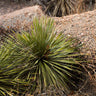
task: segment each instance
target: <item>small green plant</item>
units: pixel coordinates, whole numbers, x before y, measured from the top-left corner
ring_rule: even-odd
[[[35,18],[33,22],[32,29],[30,32],[25,32],[17,33],[19,32],[12,34],[14,35],[9,35],[9,36],[1,46],[0,50],[0,54],[2,58],[0,58],[1,61],[0,64],[2,68],[3,66],[8,69],[7,75],[12,77],[13,79],[14,80],[19,82],[20,81],[31,83],[36,82],[35,85],[37,84],[37,90],[39,87],[39,90],[41,93],[46,90],[49,86],[53,86],[60,89],[65,91],[66,92],[70,91],[70,90],[69,86],[72,85],[72,86],[76,86],[76,84],[74,84],[75,79],[78,80],[75,78],[79,78],[79,75],[82,74],[82,68],[79,50],[78,51],[79,47],[77,46],[74,47],[74,43],[75,43],[74,39],[67,37],[64,36],[63,33],[59,33],[57,34],[54,30],[53,20],[43,18],[39,20]],[[4,52],[3,56],[2,53],[2,52]]]

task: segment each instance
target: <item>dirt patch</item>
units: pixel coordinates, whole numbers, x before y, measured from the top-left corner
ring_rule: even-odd
[[[0,0],[0,15],[2,15],[10,13],[14,11],[22,9],[28,7],[32,6],[36,4],[36,0],[32,0],[28,2],[24,3],[26,2],[19,3],[15,2],[10,1],[12,2],[8,2],[8,0]],[[14,0],[14,1],[15,1],[16,0]]]

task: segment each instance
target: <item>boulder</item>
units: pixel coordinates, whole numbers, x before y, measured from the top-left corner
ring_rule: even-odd
[[[2,27],[6,29],[8,29],[13,28],[11,29],[15,28],[19,30],[23,30],[25,26],[27,26],[31,24],[32,24],[33,18],[35,17],[40,18],[38,17],[44,16],[44,15],[43,11],[42,11],[40,6],[36,5],[36,6],[24,8],[19,10],[17,10],[13,12],[3,15],[0,16],[0,27]]]

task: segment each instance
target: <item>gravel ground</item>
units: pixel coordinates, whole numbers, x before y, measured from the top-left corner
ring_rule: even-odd
[[[75,37],[79,39],[83,45],[84,49],[83,51],[89,54],[91,56],[89,56],[91,59],[94,58],[94,62],[96,62],[96,10],[92,11],[86,12],[85,13],[72,15],[59,18],[57,17],[54,18],[56,25],[56,29],[58,32],[62,31],[63,33],[68,35],[71,36]]]
[[[72,15],[63,17],[60,18],[56,17],[54,19],[56,23],[56,27],[58,32],[62,31],[63,32],[65,33],[63,34],[73,35],[71,36],[78,37],[80,40],[80,42],[81,40],[84,45],[85,43],[85,48],[88,49],[96,50],[96,10],[92,11],[86,12],[85,13]]]

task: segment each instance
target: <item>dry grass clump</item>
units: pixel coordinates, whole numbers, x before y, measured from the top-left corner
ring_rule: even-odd
[[[95,5],[95,0],[48,0],[48,2],[47,3],[43,3],[46,7],[45,6],[45,11],[48,15],[53,16],[58,16],[59,17],[69,15],[71,14],[84,12],[89,10],[93,10]]]
[[[75,4],[76,6],[76,0],[51,0],[47,3],[46,7],[45,12],[51,14],[53,16],[62,16],[71,14],[75,12],[76,10],[75,6],[76,8]]]
[[[79,13],[87,11],[92,10],[95,8],[95,2],[96,4],[95,0],[80,0],[78,1],[77,12]]]

